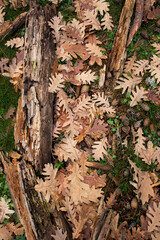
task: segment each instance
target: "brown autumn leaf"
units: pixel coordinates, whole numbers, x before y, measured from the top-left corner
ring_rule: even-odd
[[[10,107],[4,117],[6,119],[8,119],[12,117],[15,112],[16,108],[15,107],[11,107],[11,109]]]
[[[95,186],[95,188],[104,187],[105,187],[106,183],[106,175],[104,175],[98,176],[96,169],[91,175],[85,175],[84,178],[84,182],[87,183],[90,187]]]
[[[160,9],[158,5],[157,7],[153,7],[152,10],[150,9],[147,15],[147,19],[151,20],[156,19],[158,19],[160,15]]]

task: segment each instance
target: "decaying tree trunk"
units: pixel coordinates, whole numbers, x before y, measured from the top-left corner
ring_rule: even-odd
[[[52,135],[53,115],[53,94],[49,93],[48,90],[49,79],[51,72],[51,67],[54,61],[54,45],[51,32],[48,25],[48,20],[52,17],[54,13],[51,7],[46,7],[43,9],[37,5],[36,1],[31,1],[31,8],[26,20],[25,46],[24,55],[24,67],[22,93],[22,105],[19,110],[20,114],[17,115],[15,131],[15,141],[26,155],[27,161],[30,161],[37,171],[42,169],[45,163],[51,162]],[[23,121],[22,118],[22,113],[23,115]]]
[[[45,164],[51,162],[52,136],[53,114],[53,94],[49,93],[48,90],[49,78],[51,74],[51,69],[54,59],[54,52],[55,48],[52,37],[52,34],[48,25],[48,21],[54,14],[53,7],[51,6],[41,7],[36,0],[32,0],[31,3],[30,10],[26,18],[25,48],[24,59],[24,66],[23,83],[21,97],[19,100],[16,119],[15,134],[15,140],[23,157],[21,161],[18,162],[14,159],[12,163],[1,153],[0,157],[3,163],[7,181],[9,186],[13,201],[19,217],[25,229],[26,236],[28,240],[47,240],[52,239],[51,235],[55,233],[55,229],[59,226],[63,231],[67,231],[68,235],[68,239],[71,239],[69,228],[63,216],[56,208],[51,212],[48,206],[39,194],[35,191],[34,187],[36,183],[36,177],[35,170],[40,172]]]
[[[116,35],[114,39],[113,46],[110,54],[109,57],[108,63],[107,70],[112,73],[113,76],[112,81],[110,85],[114,88],[115,80],[117,80],[117,79],[122,72],[124,65],[124,64],[126,57],[126,46],[129,28],[132,15],[135,2],[135,0],[126,0],[122,10],[119,22],[119,25],[117,30]]]

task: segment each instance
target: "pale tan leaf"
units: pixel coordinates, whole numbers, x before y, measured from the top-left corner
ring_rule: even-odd
[[[41,192],[44,196],[46,201],[49,202],[51,196],[54,197],[55,201],[56,201],[58,197],[57,194],[58,188],[57,190],[56,181],[56,177],[58,169],[58,168],[53,169],[53,168],[52,164],[45,164],[45,166],[44,170],[43,175],[46,175],[45,180],[44,182],[42,179],[37,179],[38,184],[36,186],[35,184],[35,189],[37,192]]]
[[[136,57],[135,53],[132,57],[128,58],[126,62],[125,63],[124,72],[127,73],[129,72],[131,74],[132,73],[133,65],[135,61]]]
[[[126,91],[131,93],[131,92],[135,87],[136,86],[142,81],[142,78],[134,76],[135,77],[131,77],[126,74],[123,74],[123,77],[119,78],[119,80],[115,83],[120,84],[116,86],[115,89],[121,89],[122,87],[122,94],[126,93],[124,92]]]
[[[84,16],[83,20],[85,25],[87,26],[90,25],[92,26],[91,30],[95,30],[93,29],[99,30],[101,29],[100,24],[97,18],[96,17],[97,13],[93,10],[89,11],[91,10],[88,10],[84,11]]]
[[[148,217],[150,221],[148,221],[148,232],[153,232],[153,235],[155,231],[159,231],[160,225],[160,206],[159,202],[157,206],[156,202],[153,202],[153,209],[150,205],[148,208],[147,217]]]
[[[140,61],[136,61],[136,63],[134,63],[133,67],[132,71],[133,69],[133,74],[138,75],[139,77],[140,73],[142,75],[146,67],[149,63],[149,61],[147,60],[138,60]]]
[[[0,239],[5,240],[12,240],[13,239],[12,232],[10,232],[6,226],[0,224]]]
[[[104,26],[103,29],[108,29],[110,32],[114,26],[113,23],[113,21],[111,16],[107,11],[104,16],[101,21],[102,21],[101,25]]]
[[[102,93],[94,94],[92,95],[93,101],[98,108],[104,112],[111,113],[115,113],[115,109],[111,106],[110,105],[108,99],[105,95],[103,91]]]
[[[7,203],[3,197],[2,197],[0,201],[0,222],[3,222],[5,220],[3,219],[8,219],[9,218],[8,214],[10,214],[14,213],[14,210],[10,210],[8,205],[9,201]]]
[[[4,18],[5,12],[3,12],[4,8],[3,6],[0,6],[0,24],[3,24],[4,22]]]
[[[63,230],[57,227],[57,229],[55,231],[55,235],[50,235],[56,240],[66,240],[67,238],[67,232],[62,233],[64,232],[61,231]]]
[[[155,151],[157,149],[153,148],[153,144],[150,140],[149,142],[148,140],[147,147],[144,151],[144,149],[141,150],[141,155],[140,156],[144,162],[145,162],[150,165],[151,165],[153,157],[154,157]]]
[[[56,43],[58,43],[60,39],[61,34],[60,30],[63,29],[64,29],[65,25],[62,20],[62,16],[60,12],[59,12],[58,16],[55,16],[51,19],[50,20],[48,23],[51,28],[53,29],[52,34],[53,34],[55,39],[56,39]]]
[[[76,106],[73,110],[74,113],[82,112],[86,110],[90,109],[92,103],[91,102],[91,97],[89,96],[85,96],[85,94],[84,94],[78,98],[77,101],[78,102]]]
[[[0,61],[0,67],[1,73],[3,73],[7,66],[7,64],[9,60],[8,58],[2,58]]]
[[[18,159],[22,157],[22,155],[14,151],[10,152],[9,151],[9,156],[14,159]]]
[[[145,95],[146,93],[145,89],[142,87],[138,88],[140,87],[136,86],[136,91],[133,90],[132,93],[131,97],[131,101],[130,106],[132,107],[138,104],[138,102],[139,102],[143,99],[147,99],[147,96]]]
[[[14,79],[16,79],[20,77],[21,77],[21,76],[23,73],[23,61],[19,61],[17,65],[17,61],[16,58],[13,58],[12,60],[12,64],[9,65],[9,67],[6,67],[5,70],[7,70],[8,73],[5,72],[1,74],[8,77],[9,77],[13,79],[13,85],[14,83]]]
[[[93,44],[91,43],[87,43],[86,45],[86,49],[89,53],[91,56],[95,57],[95,61],[96,61],[98,65],[102,65],[102,63],[101,59],[107,59],[107,56],[103,55],[102,52],[103,51],[105,50],[94,43]],[[90,65],[92,65],[91,62]]]
[[[155,42],[155,43],[152,44],[153,47],[156,48],[156,52],[157,50],[156,54],[160,54],[160,44],[159,44]]]
[[[103,138],[99,141],[94,142],[94,145],[92,147],[92,152],[93,156],[95,159],[96,160],[100,161],[101,158],[102,160],[107,153],[107,149],[111,147],[110,146],[106,137],[105,137]]]
[[[102,16],[104,14],[102,13],[109,11],[109,3],[104,0],[93,0],[93,6],[94,6],[96,11],[99,11]]]
[[[12,49],[14,46],[14,44],[16,48],[21,48],[21,50],[24,45],[24,37],[19,38],[19,37],[15,38],[14,38],[6,42],[5,44],[8,48],[10,46]]]
[[[50,81],[48,91],[54,93],[54,92],[58,92],[60,89],[64,87],[63,82],[64,82],[63,75],[64,74],[59,73],[57,74],[56,72],[55,76],[53,76],[50,78],[49,79]]]
[[[136,137],[138,137],[136,141],[135,148],[135,153],[138,157],[139,156],[143,153],[141,152],[146,150],[145,145],[146,138],[143,136],[143,132],[142,128],[139,128],[137,132]]]
[[[81,83],[82,84],[91,84],[91,82],[93,82],[98,78],[94,75],[96,74],[90,70],[87,70],[89,71],[78,73],[75,77],[75,79]]]
[[[156,80],[157,78],[157,83],[160,83],[160,67],[156,67],[151,65],[150,67],[149,65],[150,73],[151,71],[151,76],[155,78]]]

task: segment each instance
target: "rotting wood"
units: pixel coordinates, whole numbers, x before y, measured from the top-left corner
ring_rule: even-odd
[[[25,233],[27,240],[50,240],[52,239],[51,235],[54,234],[57,226],[64,230],[63,231],[67,231],[68,236],[68,240],[71,239],[71,235],[67,225],[62,214],[55,209],[53,213],[51,213],[49,208],[49,204],[45,203],[39,194],[35,191],[34,187],[36,183],[36,176],[34,170],[30,164],[28,164],[23,160],[19,162],[13,159],[12,162],[4,156],[4,154],[0,152],[0,160],[2,161],[4,168],[4,173],[5,171],[7,181],[14,205],[19,218],[25,229]]]
[[[52,7],[47,5],[44,8],[38,5],[36,1],[31,1],[31,7],[26,19],[25,45],[24,56],[23,76],[22,93],[22,99],[18,102],[23,106],[18,108],[15,129],[15,139],[22,153],[26,155],[26,160],[31,162],[35,169],[41,171],[45,163],[51,162],[52,135],[53,115],[53,94],[48,92],[49,78],[51,74],[51,67],[54,61],[54,50],[55,48],[52,36],[48,23],[49,19],[54,16],[54,11]]]
[[[14,32],[24,24],[25,20],[25,19],[27,12],[23,12],[25,13],[21,13],[13,22],[9,22],[7,21],[2,24],[0,24],[0,41],[1,41],[10,34],[12,34]]]
[[[128,47],[131,42],[134,36],[138,31],[141,25],[143,16],[144,2],[144,0],[137,0],[136,3],[135,17],[133,23],[132,27],[131,28],[127,42],[127,45]]]
[[[126,0],[122,10],[119,22],[119,25],[117,30],[116,35],[114,39],[113,45],[109,58],[107,66],[107,72],[111,72],[113,77],[110,81],[111,81],[111,84],[109,84],[112,88],[113,89],[115,85],[115,82],[121,73],[122,73],[124,64],[126,57],[126,45],[128,34],[130,23],[132,15],[135,2],[135,0]]]

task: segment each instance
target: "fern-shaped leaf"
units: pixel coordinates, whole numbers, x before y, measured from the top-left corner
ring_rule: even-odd
[[[99,160],[104,158],[104,155],[108,154],[107,153],[107,149],[111,147],[110,146],[106,137],[103,138],[99,141],[94,142],[94,145],[92,147],[92,151],[93,157],[96,159],[94,160]]]
[[[64,232],[61,231],[63,230],[57,227],[57,229],[55,231],[55,235],[51,235],[54,239],[55,240],[66,240],[67,238],[67,232],[62,233]]]
[[[96,11],[99,11],[102,16],[104,14],[102,13],[109,11],[109,3],[103,0],[93,0],[93,6],[94,6]]]
[[[14,213],[14,210],[10,210],[8,204],[9,204],[9,200],[7,203],[3,197],[2,197],[0,201],[0,222],[3,222],[5,218],[6,219],[10,218],[9,217],[8,215]]]
[[[154,235],[155,231],[159,231],[160,225],[160,203],[157,204],[156,202],[153,202],[153,207],[150,206],[148,207],[147,216],[148,217],[150,221],[148,221],[148,232],[153,232]]]
[[[119,78],[119,80],[115,83],[120,84],[116,86],[115,89],[121,89],[122,87],[122,94],[126,93],[125,92],[125,91],[130,92],[142,81],[142,78],[138,77],[131,77],[126,74],[123,74],[123,77]]]
[[[148,60],[141,60],[137,61],[135,64],[134,62],[133,69],[133,74],[138,75],[139,77],[140,73],[142,75],[145,69],[149,62]]]
[[[58,16],[55,16],[48,22],[49,26],[53,29],[52,34],[53,34],[55,39],[56,39],[56,43],[58,43],[60,39],[61,34],[60,30],[65,28],[65,26],[62,20],[62,16],[60,12]]]
[[[91,30],[95,30],[93,29],[99,30],[101,29],[100,24],[97,18],[96,19],[96,15],[97,15],[95,11],[93,10],[89,11],[91,10],[88,10],[84,11],[84,16],[83,20],[85,25],[87,26],[90,25],[92,26]]]
[[[85,26],[83,22],[81,24],[77,19],[73,19],[71,23],[68,23],[66,28],[67,34],[70,37],[74,39],[71,41],[77,41],[78,43],[82,43],[84,40],[85,30]]]
[[[82,72],[76,75],[75,78],[77,81],[81,82],[81,84],[92,84],[90,83],[95,81],[97,77],[96,78],[95,73],[90,70],[89,70],[85,72]]]
[[[50,79],[49,77],[50,81],[48,91],[54,93],[54,92],[58,92],[60,89],[64,87],[63,82],[64,82],[63,75],[64,74],[58,73],[58,74],[56,73],[54,77],[53,75]]]
[[[104,112],[111,113],[115,113],[115,111],[113,107],[111,106],[110,105],[108,99],[104,94],[104,92],[100,93],[92,95],[93,101],[98,108],[99,108]]]
[[[19,38],[19,37],[16,38],[14,38],[9,41],[7,41],[5,45],[9,47],[9,45],[12,49],[14,46],[14,44],[16,48],[21,48],[21,50],[24,45],[24,37]]]
[[[101,25],[104,26],[103,29],[108,29],[110,32],[114,26],[113,23],[113,21],[111,16],[107,11],[101,21],[102,22]]]
[[[132,93],[131,97],[131,101],[130,106],[132,107],[138,104],[139,101],[140,103],[141,99],[147,99],[146,92],[144,88],[142,87],[138,88],[140,87],[136,86],[136,91],[133,90]]]
[[[0,24],[3,24],[4,22],[4,18],[5,12],[3,12],[4,8],[3,6],[0,6]]]

